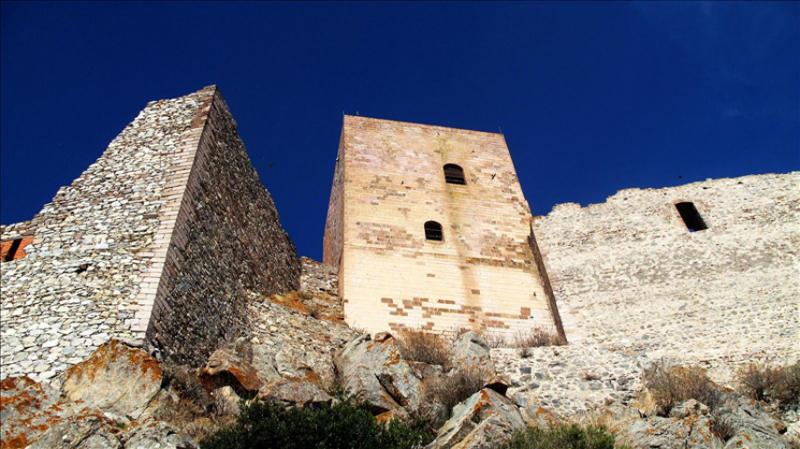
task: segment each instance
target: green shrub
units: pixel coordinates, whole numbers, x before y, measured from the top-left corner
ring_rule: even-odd
[[[689,399],[694,399],[713,409],[718,406],[721,400],[721,392],[718,386],[708,378],[704,369],[698,367],[676,366],[667,366],[663,364],[656,363],[643,372],[643,382],[651,395],[658,409],[658,414],[666,416],[672,408],[680,403]]]
[[[621,446],[615,446],[615,438],[603,427],[591,426],[583,427],[573,424],[556,426],[550,429],[544,429],[532,427],[513,433],[511,440],[501,447],[507,449],[613,449]]]
[[[365,408],[349,399],[345,399],[333,405],[316,408],[287,408],[268,402],[257,402],[244,406],[235,425],[221,430],[201,443],[201,449],[303,449],[307,448],[322,449],[351,449],[359,448],[382,449],[407,449],[420,446],[432,437],[424,431],[422,423],[410,423],[394,420],[386,424],[379,423]]]

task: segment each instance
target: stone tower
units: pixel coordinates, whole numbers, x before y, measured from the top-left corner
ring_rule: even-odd
[[[509,335],[537,328],[564,335],[558,312],[531,227],[531,216],[503,135],[363,117],[345,116],[336,165],[324,236],[324,263],[338,268],[340,294],[343,300],[347,324],[372,332],[410,328],[447,332],[468,328]]]

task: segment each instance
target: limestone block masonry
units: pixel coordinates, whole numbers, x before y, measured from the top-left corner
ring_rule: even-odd
[[[338,269],[340,294],[344,302],[345,319],[350,326],[372,332],[404,328],[419,328],[439,332],[473,329],[511,335],[539,327],[549,332],[560,332],[558,315],[533,236],[529,206],[522,192],[504,137],[499,134],[345,115],[329,206],[324,242],[324,263]],[[463,183],[447,183],[443,167],[452,163],[463,169]],[[430,221],[440,224],[441,239],[426,238],[425,224]]]
[[[0,306],[0,378],[24,373],[45,380],[83,359],[110,337],[142,339],[166,358],[190,364],[201,364],[210,350],[245,330],[247,318],[246,298],[249,293],[272,294],[298,288],[300,268],[293,244],[281,227],[273,201],[259,180],[236,130],[236,126],[220,93],[212,86],[180,98],[151,102],[112,142],[100,158],[69,186],[62,188],[32,221],[1,228],[3,241],[31,234],[34,241],[25,247],[25,257],[0,264],[2,302]]]
[[[597,345],[619,352],[646,354],[650,359],[667,358],[708,367],[713,377],[723,382],[730,380],[734,369],[749,362],[787,363],[800,359],[800,172],[712,180],[662,189],[625,189],[612,196],[604,203],[582,207],[573,203],[557,205],[549,215],[535,219],[536,229],[570,343]],[[674,204],[691,201],[708,228],[690,233]]]

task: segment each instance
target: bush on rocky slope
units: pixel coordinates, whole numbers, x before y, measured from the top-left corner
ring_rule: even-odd
[[[657,413],[662,416],[667,416],[672,408],[683,401],[694,399],[712,409],[719,403],[721,391],[717,385],[709,379],[703,368],[687,366],[670,366],[657,362],[643,372],[643,382],[650,394],[657,408]]]
[[[421,362],[446,367],[449,362],[450,347],[448,343],[439,335],[419,330],[404,330],[399,333],[398,344],[398,349],[402,358],[405,360]]]
[[[452,371],[439,377],[426,388],[426,391],[433,402],[441,404],[449,411],[456,405],[482,389],[486,384],[485,379],[494,374],[483,367],[471,366],[452,370]]]
[[[201,444],[201,449],[292,449],[296,448],[335,449],[365,448],[376,449],[407,449],[421,446],[433,437],[423,430],[423,423],[409,423],[396,419],[386,424],[378,422],[367,409],[349,399],[345,398],[332,405],[310,408],[286,408],[267,401],[258,401],[243,407],[236,424],[218,432]]]
[[[792,365],[768,367],[752,364],[739,371],[738,376],[741,391],[748,397],[755,400],[773,403],[781,408],[786,408],[800,405],[800,361]]]
[[[548,429],[529,427],[514,434],[509,442],[501,447],[505,449],[622,449],[624,446],[615,446],[615,438],[603,427],[597,427],[593,426],[583,427],[573,424],[556,426]]]

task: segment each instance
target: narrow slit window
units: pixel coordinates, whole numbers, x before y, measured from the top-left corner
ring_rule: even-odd
[[[704,230],[708,228],[702,217],[697,210],[695,206],[692,202],[680,202],[675,205],[681,217],[689,232],[695,232]]]
[[[424,223],[424,228],[426,240],[441,241],[443,240],[443,233],[441,224],[437,222],[433,221],[428,221]]]
[[[15,260],[17,251],[19,250],[22,239],[18,238],[10,242],[2,242],[5,243],[3,250],[5,250],[2,259],[3,262],[7,262]]]
[[[455,164],[447,164],[443,166],[446,183],[453,184],[464,185],[466,184],[463,169],[459,166]]]

